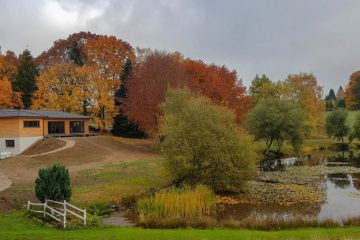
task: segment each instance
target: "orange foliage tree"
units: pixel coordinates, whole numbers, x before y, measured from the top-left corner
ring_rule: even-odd
[[[15,78],[18,70],[18,66],[19,62],[17,56],[11,51],[7,51],[5,55],[0,55],[0,108],[23,108],[23,104],[21,98],[21,94],[13,91],[12,86],[12,82]]]
[[[11,85],[11,81],[5,76],[1,79],[0,80],[0,107],[1,109],[8,108],[22,108],[23,106],[21,99],[21,94],[19,93],[13,92]]]
[[[209,65],[199,60],[198,61],[187,59],[183,62],[189,79],[188,84],[192,92],[209,97],[215,104],[222,105],[227,107],[235,112],[238,122],[242,121],[248,109],[250,101],[250,97],[246,93],[246,89],[238,78],[236,71],[231,71],[225,66],[218,66],[214,64]]]
[[[117,112],[115,106],[115,91],[119,88],[124,67],[127,60],[133,61],[135,57],[133,49],[128,43],[111,36],[103,36],[86,33],[72,34],[67,40],[62,40],[56,41],[53,47],[47,53],[43,53],[38,59],[42,67],[42,73],[37,80],[38,89],[35,94],[33,108],[36,109],[49,109],[76,112],[90,115],[100,128],[106,128],[112,124],[112,121]]]
[[[360,109],[360,71],[356,71],[351,74],[348,85],[347,86],[345,92],[345,97],[346,107],[351,110],[356,110]]]

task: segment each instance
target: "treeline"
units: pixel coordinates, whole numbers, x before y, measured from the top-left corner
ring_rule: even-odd
[[[154,136],[158,128],[158,119],[161,114],[159,106],[164,100],[167,89],[173,87],[187,87],[195,94],[204,95],[210,98],[214,103],[226,106],[235,111],[238,122],[242,121],[250,103],[250,98],[236,72],[230,70],[226,67],[186,58],[178,52],[170,53],[145,49],[135,49],[128,43],[112,36],[100,35],[87,32],[81,32],[70,35],[67,39],[62,39],[55,41],[52,47],[34,59],[27,48],[18,58],[11,50],[0,56],[0,82],[1,86],[0,103],[0,108],[24,108],[65,111],[89,115],[100,129],[107,129],[113,126],[113,133],[118,134],[136,136]]]

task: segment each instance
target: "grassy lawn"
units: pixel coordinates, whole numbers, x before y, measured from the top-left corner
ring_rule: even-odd
[[[159,239],[170,240],[174,239],[178,240],[182,239],[191,240],[202,240],[241,239],[263,239],[267,240],[280,239],[310,239],[317,240],[342,239],[347,240],[360,238],[360,228],[335,228],[327,229],[323,228],[311,229],[304,229],[277,231],[236,230],[223,229],[205,230],[184,229],[164,230],[154,230],[138,228],[126,228],[104,227],[91,228],[75,230],[62,230],[48,227],[27,218],[22,211],[14,211],[16,212],[0,213],[0,239],[4,240],[11,239],[19,239],[23,240],[30,239],[35,239],[39,240],[44,239],[48,240],[55,239],[115,239],[128,240],[133,239],[140,240]]]
[[[107,164],[101,168],[90,169],[81,171],[78,174],[74,184],[73,193],[73,202],[84,206],[95,203],[112,203],[119,204],[123,198],[139,194],[144,192],[151,188],[159,188],[165,185],[167,181],[165,170],[163,168],[161,158],[151,158],[136,161],[134,162],[123,162]]]

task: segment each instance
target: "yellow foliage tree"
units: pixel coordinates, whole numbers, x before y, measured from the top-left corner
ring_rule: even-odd
[[[325,110],[325,103],[322,98],[323,92],[323,87],[319,86],[315,77],[313,74],[302,73],[298,74],[293,74],[288,76],[284,83],[286,95],[296,100],[304,111],[306,115],[305,118],[305,124],[310,128],[308,129],[313,130],[323,126],[324,121],[323,114]]]

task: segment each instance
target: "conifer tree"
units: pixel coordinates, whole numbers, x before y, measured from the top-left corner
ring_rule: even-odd
[[[32,101],[32,96],[33,94],[36,89],[36,77],[38,76],[39,72],[39,71],[30,51],[26,48],[20,56],[19,55],[20,63],[17,74],[15,80],[13,83],[13,87],[14,91],[19,92],[20,92],[22,96],[22,100],[25,109],[29,109],[31,105]]]
[[[128,59],[123,69],[123,73],[121,77],[122,82],[120,87],[116,93],[115,94],[115,105],[118,110],[118,114],[114,117],[112,132],[114,135],[126,137],[142,138],[146,136],[145,135],[136,124],[128,120],[128,119],[121,107],[122,106],[122,102],[126,97],[127,90],[126,83],[129,79],[131,72],[132,68],[132,64],[130,59]]]

